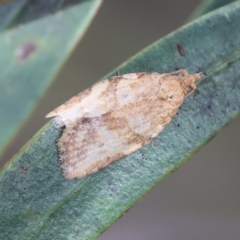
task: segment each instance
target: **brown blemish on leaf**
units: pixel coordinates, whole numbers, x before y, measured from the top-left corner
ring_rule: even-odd
[[[178,52],[180,55],[181,56],[185,56],[185,51],[182,45],[179,43],[178,45],[177,43],[177,48]]]
[[[36,51],[37,47],[35,43],[31,42],[27,42],[29,43],[25,43],[20,47],[16,50],[15,54],[19,63],[21,63],[25,61],[32,53]]]
[[[21,173],[26,174],[28,172],[28,168],[24,166],[21,166]]]

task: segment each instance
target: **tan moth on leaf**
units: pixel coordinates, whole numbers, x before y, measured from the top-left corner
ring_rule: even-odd
[[[124,157],[138,150],[148,143],[161,132],[177,112],[184,99],[196,89],[195,82],[201,78],[202,74],[198,73],[191,75],[185,70],[180,70],[175,72],[163,74],[155,73],[131,73],[113,77],[105,80],[96,84],[75,96],[68,101],[49,113],[46,117],[55,117],[54,121],[59,126],[65,126],[63,133],[57,144],[59,149],[60,159],[62,163],[63,175],[68,179],[79,178],[95,172]]]

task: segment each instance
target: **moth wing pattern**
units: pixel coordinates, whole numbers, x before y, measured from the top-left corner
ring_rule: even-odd
[[[58,147],[64,175],[67,179],[79,178],[95,172],[107,166],[113,162],[136,151],[151,141],[152,138],[157,136],[171,120],[178,110],[185,98],[195,90],[195,81],[201,78],[201,74],[189,75],[186,70],[180,70],[169,74],[149,73],[132,73],[114,77],[103,81],[94,85],[71,99],[47,115],[47,117],[51,117],[55,116],[55,123],[66,126],[62,135],[58,142]]]
[[[123,123],[119,123],[119,127],[114,124],[114,128],[112,128],[111,123],[108,116],[104,116],[100,117],[90,118],[84,119],[80,119],[75,123],[67,128],[63,134],[64,136],[58,141],[58,147],[64,151],[59,155],[62,162],[63,173],[66,178],[70,179],[78,177],[82,177],[91,173],[97,172],[101,168],[103,168],[113,162],[141,148],[145,142],[149,142],[149,139],[139,138],[137,141],[138,136],[131,132],[129,128]],[[74,145],[76,142],[80,143],[79,146]],[[114,119],[110,120],[114,122]]]

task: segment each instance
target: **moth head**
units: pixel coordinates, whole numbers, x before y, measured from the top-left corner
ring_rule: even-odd
[[[189,74],[184,76],[180,78],[179,77],[179,81],[181,85],[184,90],[186,97],[193,93],[195,91],[196,87],[195,82],[200,79],[203,75],[202,73],[195,73],[197,74],[189,75]]]
[[[161,82],[160,88],[158,92],[158,95],[159,99],[165,102],[165,104],[171,105],[173,106],[180,105],[185,97],[185,91],[180,82],[173,78],[169,79],[167,79]]]
[[[173,106],[180,105],[184,99],[186,97],[192,93],[193,93],[196,88],[195,83],[198,80],[202,77],[202,73],[198,73],[193,75],[188,74],[186,70],[181,70],[176,73],[178,74],[166,75],[166,77],[162,80],[160,80],[160,86],[158,94],[158,97],[170,106]]]

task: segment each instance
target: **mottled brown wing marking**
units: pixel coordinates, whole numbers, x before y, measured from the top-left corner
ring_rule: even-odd
[[[67,179],[79,178],[94,172],[127,155],[139,149],[146,144],[154,137],[158,135],[171,120],[178,110],[184,99],[196,89],[195,82],[203,76],[198,73],[190,76],[186,70],[180,70],[175,72],[165,74],[151,73],[134,73],[126,74],[108,79],[94,85],[47,115],[47,117],[56,116],[55,121],[67,126],[58,142],[58,146],[64,175]]]
[[[93,172],[98,171],[98,169],[108,165],[110,160],[112,162],[118,160],[119,156],[123,157],[136,150],[135,146],[139,146],[137,149],[142,147],[143,142],[150,141],[143,136],[137,135],[129,129],[127,123],[124,118],[113,119],[106,114],[100,118],[93,118],[83,121],[79,124],[78,133],[80,134],[73,134],[74,129],[76,129],[76,126],[67,127],[61,138],[59,140],[59,145],[65,154],[60,156],[65,178],[72,178],[76,177],[80,174],[83,176],[88,173],[89,169]],[[72,147],[72,142],[79,142],[80,148]],[[79,169],[80,172],[75,172],[74,175],[70,169]],[[95,157],[94,161],[90,163],[92,155]],[[86,161],[89,163],[86,169],[85,168]],[[116,149],[120,149],[117,152]],[[100,131],[99,129],[104,129]]]
[[[105,99],[106,97],[106,95],[111,96],[112,96],[113,106],[113,107],[111,108],[116,109],[117,105],[115,96],[116,89],[119,82],[122,79],[121,76],[116,76],[112,77],[109,81],[109,84],[105,92],[102,92],[101,96],[100,94],[100,98]]]

